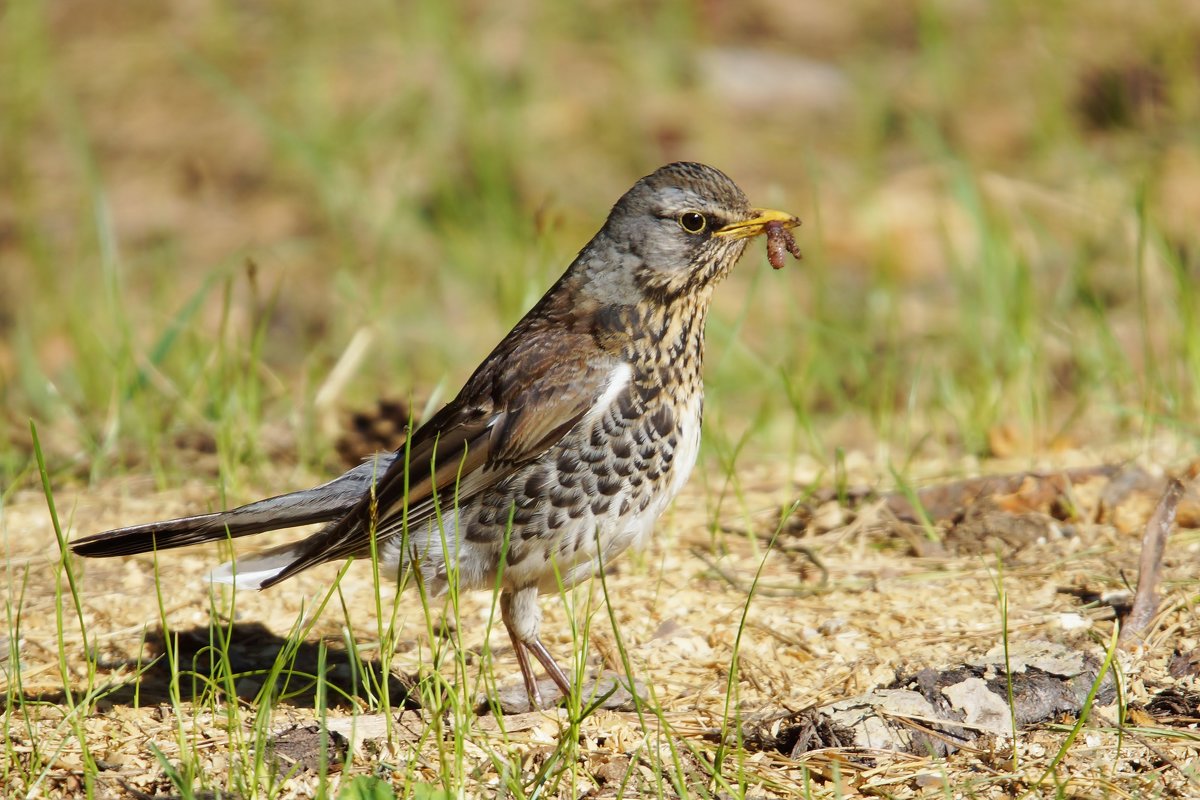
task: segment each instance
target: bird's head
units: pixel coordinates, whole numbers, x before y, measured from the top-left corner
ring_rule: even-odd
[[[800,223],[795,217],[784,212],[754,208],[739,187],[721,171],[700,163],[679,162],[666,165],[637,182],[614,206],[605,225],[581,255],[579,266],[586,270],[592,290],[611,292],[613,301],[632,296],[665,302],[704,292],[729,272],[745,250],[749,239],[765,232],[768,224],[774,221],[790,228]]]

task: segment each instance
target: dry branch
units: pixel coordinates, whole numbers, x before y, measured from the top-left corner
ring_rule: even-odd
[[[1184,492],[1184,485],[1177,479],[1172,478],[1145,527],[1139,569],[1138,583],[1131,610],[1120,633],[1119,642],[1126,647],[1144,642],[1144,634],[1156,613],[1158,606],[1157,591],[1166,541],[1174,523],[1179,502]]]

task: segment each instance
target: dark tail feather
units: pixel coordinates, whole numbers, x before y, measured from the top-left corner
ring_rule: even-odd
[[[92,557],[112,557],[173,548],[337,519],[345,514],[389,467],[396,454],[380,454],[330,482],[314,488],[278,496],[251,503],[232,510],[126,527],[89,536],[71,543],[71,550],[78,555]]]

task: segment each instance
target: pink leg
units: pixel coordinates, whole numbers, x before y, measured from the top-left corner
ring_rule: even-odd
[[[523,680],[532,709],[541,709],[543,703],[535,676],[533,674],[526,645],[518,639],[513,629],[506,618],[505,623],[522,675]]]
[[[536,708],[542,708],[542,699],[532,669],[529,657],[530,651],[543,666],[548,674],[565,696],[570,693],[570,681],[537,636],[537,628],[540,620],[536,604],[536,588],[530,587],[514,593],[504,592],[500,597],[501,616],[510,637],[530,702]]]

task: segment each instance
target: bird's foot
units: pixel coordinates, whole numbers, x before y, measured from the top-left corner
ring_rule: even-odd
[[[500,687],[492,697],[481,697],[476,711],[482,715],[492,713],[494,707],[506,716],[553,708],[562,704],[565,696],[553,679],[547,677],[535,682],[539,701],[536,705],[531,702],[530,693],[524,683]],[[590,676],[584,680],[580,687],[581,706],[588,709],[594,705],[605,710],[629,711],[635,709],[634,691],[639,699],[648,696],[644,686],[639,682],[634,683],[631,692],[630,679],[625,675],[606,670],[599,674]]]

